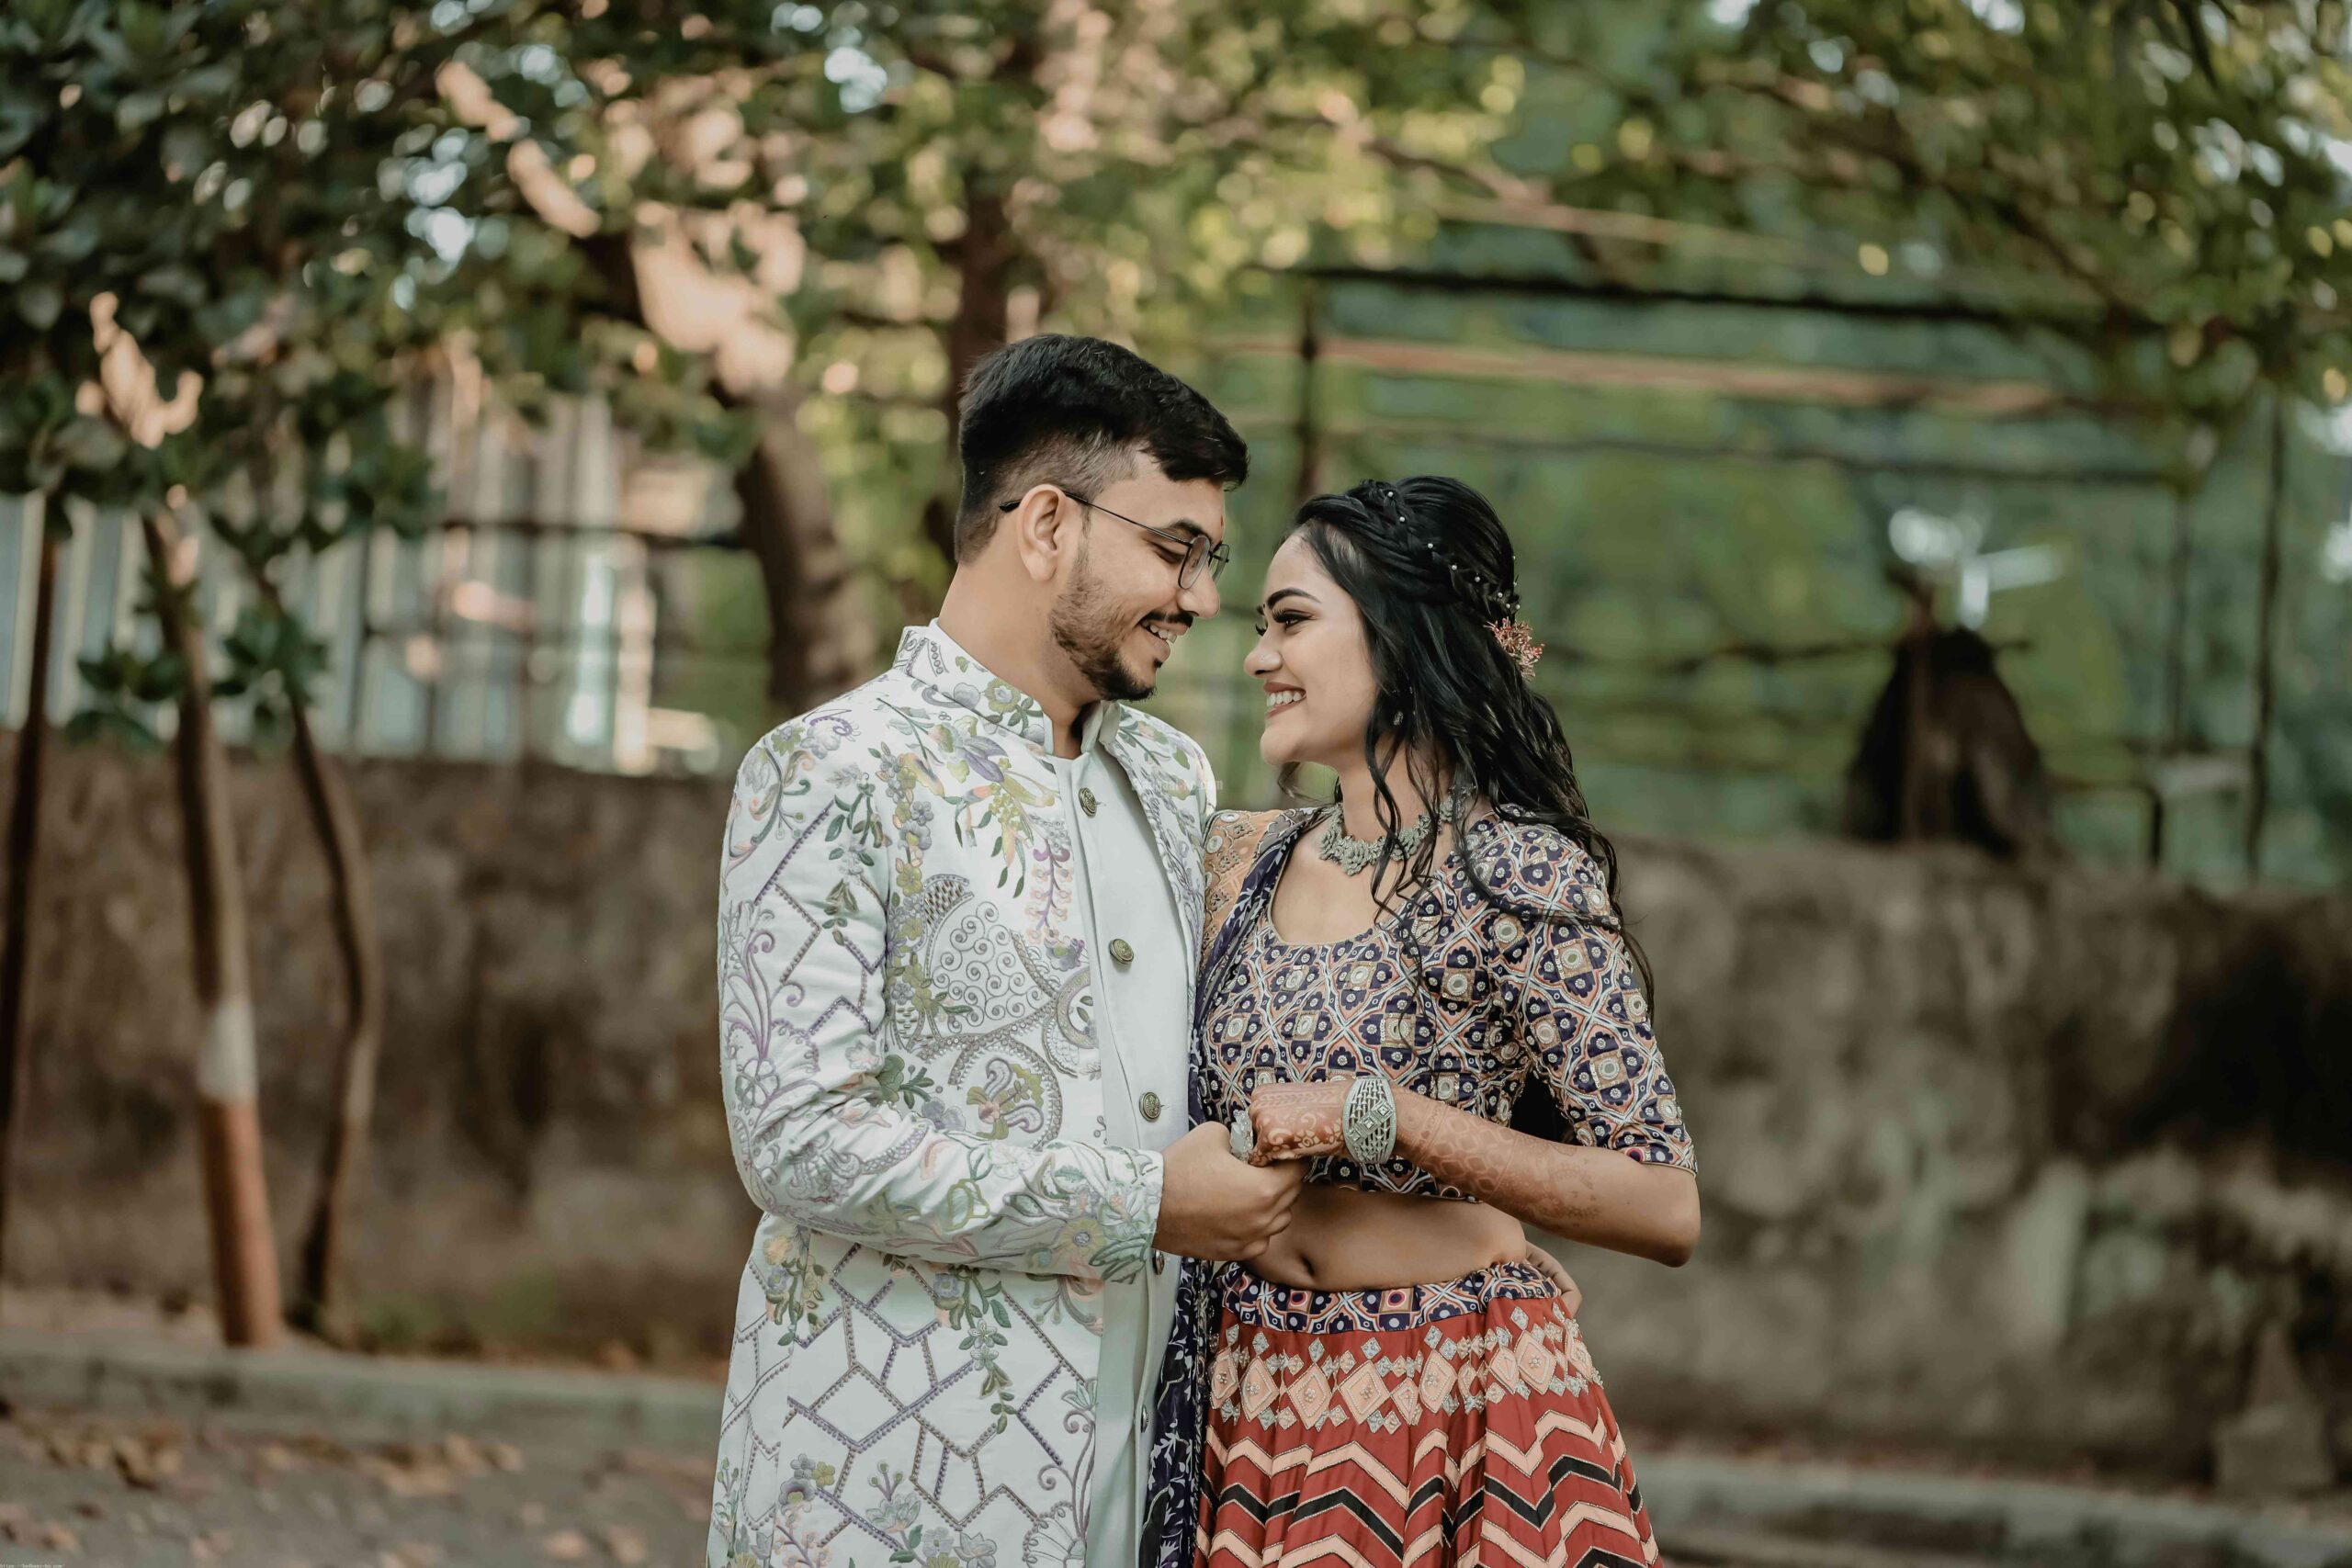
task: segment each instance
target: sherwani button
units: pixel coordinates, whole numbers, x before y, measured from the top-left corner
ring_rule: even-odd
[[[1135,958],[1135,953],[1131,945],[1123,939],[1114,939],[1109,945],[1109,953],[1114,964],[1122,968],[1131,965]]]
[[[1090,818],[1096,815],[1098,808],[1098,800],[1090,787],[1080,787],[1078,797],[1080,806],[1084,814]]]
[[[1146,1122],[1156,1122],[1159,1118],[1163,1103],[1156,1091],[1147,1091],[1139,1099],[1139,1110]]]

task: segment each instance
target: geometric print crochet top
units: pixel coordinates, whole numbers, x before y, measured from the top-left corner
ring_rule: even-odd
[[[1397,1088],[1506,1124],[1523,1092],[1549,1091],[1573,1143],[1618,1150],[1642,1161],[1694,1169],[1694,1149],[1652,1030],[1647,1003],[1596,863],[1579,845],[1551,827],[1485,816],[1471,822],[1409,902],[1367,932],[1332,943],[1287,943],[1274,930],[1266,896],[1233,910],[1252,928],[1229,933],[1216,974],[1206,976],[1195,1048],[1206,1115],[1226,1122],[1261,1083],[1307,1082],[1381,1069]],[[1311,1161],[1307,1180],[1381,1191],[1469,1199],[1399,1156],[1370,1169],[1337,1156]],[[1250,882],[1271,892],[1317,811],[1283,813],[1260,840]],[[1532,921],[1480,897],[1461,863],[1465,844],[1488,885],[1510,905],[1547,917]],[[1209,834],[1244,838],[1230,817]],[[1405,921],[1412,921],[1417,954],[1403,941]]]

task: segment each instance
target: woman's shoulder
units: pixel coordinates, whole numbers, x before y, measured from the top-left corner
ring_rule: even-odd
[[[1607,868],[1584,844],[1558,826],[1500,813],[1483,821],[1479,837],[1485,840],[1477,870],[1501,898],[1561,918],[1608,921],[1615,910],[1609,890]]]
[[[1202,957],[1205,960],[1227,916],[1232,912],[1269,832],[1286,818],[1301,814],[1283,810],[1254,812],[1224,809],[1212,815],[1204,841],[1205,876]]]
[[[1259,811],[1220,810],[1213,814],[1206,831],[1204,849],[1211,857],[1237,854],[1251,859],[1269,830],[1287,818],[1308,815],[1312,808]]]

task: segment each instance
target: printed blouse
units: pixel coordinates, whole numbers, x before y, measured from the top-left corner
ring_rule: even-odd
[[[1547,826],[1490,817],[1474,821],[1407,904],[1361,935],[1331,943],[1289,943],[1273,926],[1271,894],[1316,812],[1279,814],[1258,840],[1250,883],[1264,896],[1238,900],[1229,918],[1250,923],[1223,934],[1204,983],[1195,1058],[1204,1114],[1227,1122],[1259,1085],[1385,1071],[1396,1087],[1491,1121],[1509,1122],[1522,1094],[1539,1087],[1555,1101],[1569,1141],[1688,1169],[1695,1155],[1651,1026],[1647,1002],[1596,861],[1567,836]],[[1398,1157],[1369,1169],[1335,1156],[1312,1162],[1309,1181],[1457,1200],[1468,1196]],[[1255,821],[1227,812],[1212,823],[1208,843],[1247,847]],[[1466,851],[1496,897],[1481,897],[1462,861]]]

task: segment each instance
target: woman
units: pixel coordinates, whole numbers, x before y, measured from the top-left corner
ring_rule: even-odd
[[[1317,762],[1338,773],[1338,804],[1308,811],[1221,815],[1210,835],[1209,945],[1194,1021],[1193,1116],[1232,1122],[1237,1154],[1314,1162],[1289,1231],[1249,1264],[1188,1264],[1160,1394],[1148,1562],[1182,1564],[1657,1562],[1657,1551],[1616,1425],[1567,1303],[1529,1256],[1521,1224],[1677,1266],[1691,1254],[1701,1224],[1690,1145],[1648,1023],[1646,968],[1617,914],[1613,851],[1589,822],[1558,719],[1526,681],[1539,649],[1516,618],[1513,550],[1491,507],[1458,481],[1424,477],[1310,501],[1271,564],[1250,671],[1269,694],[1262,755],[1285,771]]]

